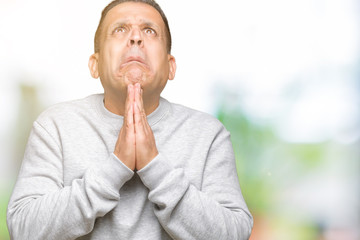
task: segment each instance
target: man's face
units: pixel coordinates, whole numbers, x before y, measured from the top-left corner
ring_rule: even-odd
[[[165,86],[168,79],[173,80],[176,68],[175,60],[171,55],[167,53],[166,42],[165,24],[156,9],[144,3],[126,2],[118,5],[111,9],[107,14],[103,22],[100,45],[100,51],[91,56],[89,64],[93,77],[100,77],[103,86],[106,94],[117,95],[119,94],[126,95],[127,84],[140,83],[144,91],[144,96],[152,97],[159,96]]]

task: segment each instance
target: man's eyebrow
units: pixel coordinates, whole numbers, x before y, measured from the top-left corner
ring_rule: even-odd
[[[144,21],[141,25],[142,28],[150,28],[156,31],[157,35],[161,37],[163,37],[164,33],[164,32],[163,28],[159,25],[151,21]]]
[[[110,25],[109,29],[113,29],[115,27],[126,25],[128,24],[127,21],[121,20],[123,21],[118,21]]]
[[[144,19],[143,21],[142,19],[139,25],[142,28],[151,28],[155,30],[159,36],[161,36],[163,35],[163,31],[161,27],[157,24],[151,21]],[[107,34],[112,34],[114,30],[118,27],[120,27],[132,25],[130,21],[123,19],[121,20],[119,20],[109,26],[106,30]]]
[[[161,27],[151,21],[146,20],[142,20],[140,24],[140,26],[144,27],[148,27],[161,29]],[[110,29],[114,29],[112,28],[125,25],[132,25],[131,22],[130,22],[126,20],[120,20],[110,25]]]
[[[141,25],[147,27],[156,28],[160,29],[160,27],[152,22],[148,21],[144,21]]]

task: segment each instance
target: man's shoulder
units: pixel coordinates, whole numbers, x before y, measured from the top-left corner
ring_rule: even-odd
[[[201,128],[205,128],[214,130],[219,129],[223,129],[224,127],[222,123],[214,116],[208,113],[201,111],[179,104],[175,103],[171,103],[174,118],[179,119],[179,121],[182,121],[187,122],[194,126]]]
[[[72,100],[59,103],[50,106],[40,114],[36,121],[40,123],[44,123],[58,121],[67,121],[71,120],[75,116],[91,114],[95,109],[95,102],[102,98],[103,94],[94,94],[81,99]]]

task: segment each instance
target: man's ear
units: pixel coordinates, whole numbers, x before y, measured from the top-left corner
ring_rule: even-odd
[[[99,54],[97,53],[95,53],[91,55],[89,59],[88,66],[92,77],[96,79],[99,78],[99,67],[98,60]]]
[[[173,80],[175,78],[176,68],[176,64],[175,57],[169,54],[168,54],[169,70],[169,77],[168,75],[169,80]]]

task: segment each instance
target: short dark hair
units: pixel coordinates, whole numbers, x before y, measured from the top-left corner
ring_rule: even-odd
[[[144,3],[149,5],[155,8],[159,13],[160,14],[165,25],[166,34],[167,46],[167,50],[169,54],[171,51],[171,47],[172,43],[171,34],[167,18],[166,17],[160,6],[154,1],[156,0],[114,0],[106,6],[102,12],[100,21],[97,29],[95,34],[94,45],[94,49],[95,53],[100,51],[100,38],[102,30],[102,24],[108,12],[114,7],[122,3],[129,2],[135,2]]]

